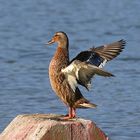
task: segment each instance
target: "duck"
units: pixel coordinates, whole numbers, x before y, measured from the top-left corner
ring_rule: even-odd
[[[71,60],[70,61],[69,54],[69,41],[68,37],[66,33],[62,31],[57,31],[54,35],[50,41],[48,41],[47,45],[51,45],[55,43],[57,43],[57,47],[49,65],[49,77],[51,86],[53,90],[60,99],[68,108],[68,114],[64,116],[64,119],[71,119],[77,117],[76,114],[76,109],[79,108],[95,108],[97,105],[91,102],[83,96],[79,86],[80,85],[84,87],[89,91],[91,87],[91,82],[95,75],[97,75],[105,77],[110,77],[114,76],[113,74],[103,69],[103,68],[107,62],[117,57],[124,48],[126,41],[122,39],[118,41],[106,45],[102,45],[98,47],[93,47],[79,53]]]

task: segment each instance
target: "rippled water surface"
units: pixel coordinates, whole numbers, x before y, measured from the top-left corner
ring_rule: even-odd
[[[74,57],[79,52],[90,47],[112,42],[123,38],[127,41],[127,45],[123,53],[118,57],[107,65],[105,69],[113,73],[117,77],[111,78],[96,77],[93,82],[93,86],[89,94],[85,89],[82,89],[84,95],[93,102],[98,105],[97,109],[78,110],[78,116],[93,120],[112,140],[138,140],[140,136],[140,11],[140,1],[138,0],[91,0],[86,1],[82,0],[61,1],[53,0],[25,0],[23,1],[15,0],[0,1],[0,130],[1,132],[16,115],[26,113],[55,113],[64,114],[66,113],[66,109],[63,104],[58,99],[53,92],[50,86],[48,75],[48,65],[54,53],[56,45],[48,47],[44,45],[52,36],[55,32],[61,30],[66,32],[70,39],[70,58]]]

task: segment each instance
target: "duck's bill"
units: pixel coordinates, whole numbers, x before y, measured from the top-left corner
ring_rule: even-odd
[[[45,44],[47,45],[50,45],[54,43],[54,40],[53,39],[49,41]]]

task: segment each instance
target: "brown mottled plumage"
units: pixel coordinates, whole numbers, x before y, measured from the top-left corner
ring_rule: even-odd
[[[92,108],[96,107],[96,105],[92,103],[91,103],[86,99],[84,98],[79,89],[77,84],[81,84],[82,85],[88,89],[92,78],[95,74],[103,76],[113,76],[112,74],[108,72],[103,70],[101,66],[103,64],[117,56],[122,50],[125,43],[124,41],[116,42],[112,44],[96,48],[93,48],[88,51],[82,52],[75,57],[70,63],[69,58],[69,52],[68,48],[69,44],[67,35],[63,32],[56,32],[53,38],[48,43],[49,45],[53,43],[58,43],[58,45],[55,53],[50,63],[49,68],[49,72],[50,82],[53,89],[57,95],[69,108],[69,113],[67,117],[65,118],[72,118],[76,117],[76,111],[75,113],[76,108]]]

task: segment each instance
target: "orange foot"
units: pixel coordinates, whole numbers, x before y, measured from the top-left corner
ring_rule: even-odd
[[[76,109],[71,107],[69,107],[69,114],[66,115],[61,119],[66,120],[71,119],[76,117]]]

